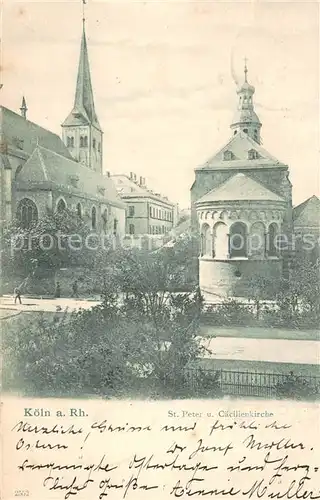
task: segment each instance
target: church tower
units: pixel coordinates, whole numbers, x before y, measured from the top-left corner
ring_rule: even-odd
[[[248,83],[247,73],[248,74],[247,64],[245,63],[244,73],[245,75],[244,82],[237,91],[238,97],[238,106],[231,125],[234,135],[242,131],[250,136],[255,142],[259,144],[261,143],[260,130],[262,125],[254,109],[253,100],[253,96],[255,92],[255,87]]]
[[[91,79],[85,27],[85,20],[83,17],[83,29],[81,43],[76,89],[73,109],[62,125],[62,138],[74,159],[80,162],[92,170],[102,173],[102,143],[103,133],[100,126],[95,109]]]

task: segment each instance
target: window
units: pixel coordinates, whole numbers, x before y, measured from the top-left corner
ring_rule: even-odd
[[[98,142],[98,151],[100,154],[101,150],[101,144],[102,143]]]
[[[105,209],[102,215],[102,218],[103,230],[106,234],[107,231],[108,219],[108,211],[109,210]]]
[[[248,133],[248,129],[246,128],[244,129],[243,130],[244,133]]]
[[[25,198],[19,202],[17,210],[17,218],[19,222],[20,225],[24,228],[28,228],[34,223],[38,221],[38,210],[36,204],[31,200],[27,198]]]
[[[86,136],[80,136],[80,147],[88,147],[88,137]]]
[[[96,149],[96,139],[93,139],[92,146],[93,144],[93,149]]]
[[[165,232],[165,228],[166,227],[162,226],[162,234],[166,233]]]
[[[113,230],[115,236],[117,233],[117,229],[118,223],[117,219],[114,219]]]
[[[70,136],[68,136],[67,139],[67,147],[73,148],[74,146],[74,137]]]
[[[259,156],[258,152],[253,149],[249,151],[248,152],[248,159],[251,160],[259,158]]]
[[[77,214],[80,219],[82,216],[82,208],[80,203],[78,203],[76,207]]]
[[[247,257],[247,226],[241,222],[237,222],[232,225],[230,229],[229,240],[229,253],[230,257]]]
[[[135,228],[134,224],[130,224],[129,227],[129,233],[130,235],[134,235],[135,233]]]
[[[149,214],[151,218],[152,216],[152,208],[150,205],[149,210]]]
[[[233,153],[231,151],[227,150],[228,151],[224,151],[223,155],[223,159],[226,161],[229,161],[233,159]]]
[[[133,217],[135,213],[135,207],[133,206],[129,206],[129,217]]]
[[[57,204],[57,212],[61,213],[62,212],[65,210],[66,210],[67,206],[64,200],[62,199],[61,198]]]

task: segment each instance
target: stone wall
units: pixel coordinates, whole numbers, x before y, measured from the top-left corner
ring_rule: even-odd
[[[199,258],[199,269],[200,287],[203,292],[211,293],[216,295],[223,296],[248,297],[250,290],[249,283],[251,279],[257,279],[257,277],[264,277],[272,280],[272,287],[269,291],[271,299],[273,293],[282,274],[282,259],[258,260],[252,260],[244,259],[238,260],[220,261],[208,258]]]

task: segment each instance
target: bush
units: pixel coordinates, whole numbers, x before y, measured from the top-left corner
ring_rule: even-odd
[[[278,398],[302,400],[314,399],[318,399],[320,395],[320,383],[314,384],[310,383],[309,381],[300,376],[297,376],[292,373],[291,374],[286,376],[285,380],[279,383],[275,386],[276,394]]]

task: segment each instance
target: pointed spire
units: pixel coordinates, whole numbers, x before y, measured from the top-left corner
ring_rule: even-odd
[[[101,130],[95,109],[91,79],[89,60],[85,27],[85,18],[83,13],[82,25],[83,25],[79,61],[75,97],[73,110],[64,123],[64,125],[70,125],[79,124],[79,122],[83,122],[83,124],[91,124]]]
[[[22,101],[21,108],[20,106],[21,116],[26,119],[27,110],[28,110],[26,103],[25,97],[23,95]]]

